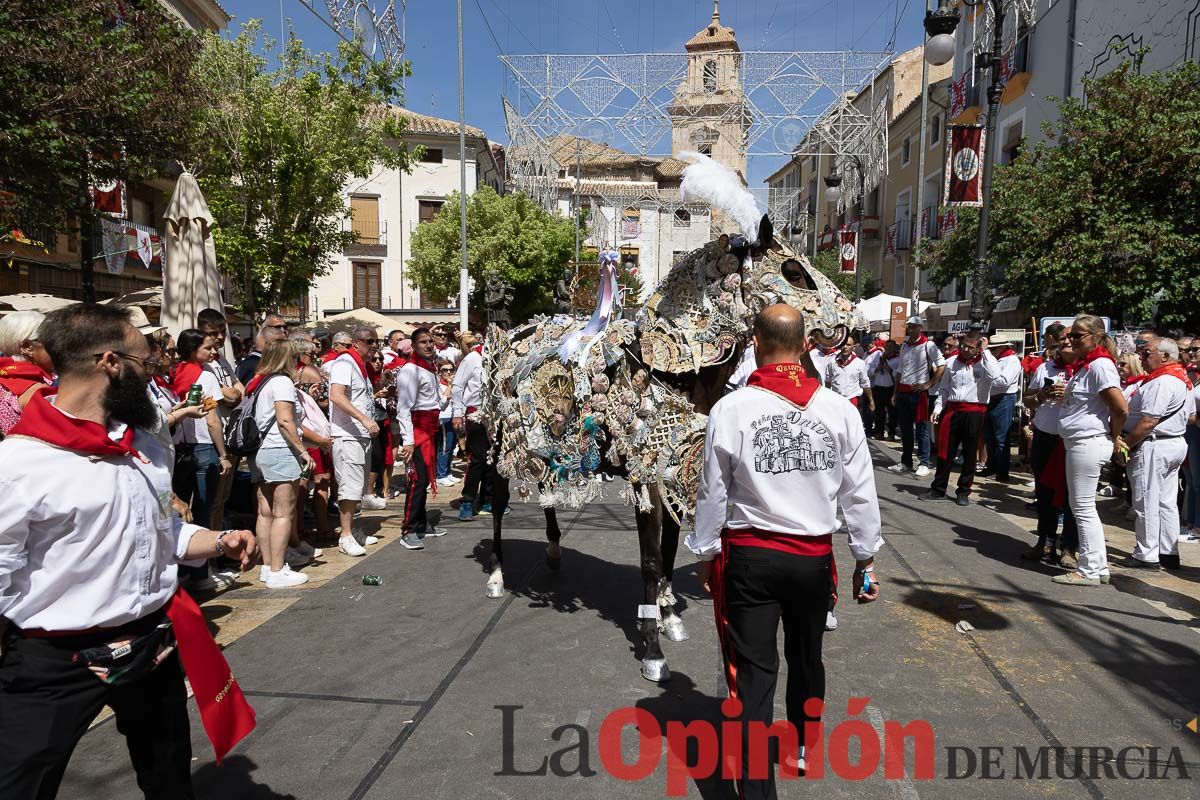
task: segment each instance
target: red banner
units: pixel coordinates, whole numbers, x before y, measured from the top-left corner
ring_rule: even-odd
[[[840,272],[845,273],[856,273],[858,255],[857,250],[857,233],[853,230],[843,230],[839,232],[840,252]]]
[[[919,230],[921,237],[925,237],[928,235],[929,225],[930,211],[929,207],[923,208],[920,215]],[[916,237],[914,234],[914,241]]]
[[[967,106],[967,94],[968,82],[971,76],[971,71],[969,70],[963,72],[959,79],[951,83],[949,89],[949,108],[946,116],[950,120],[954,119],[966,110]]]
[[[885,257],[894,257],[897,249],[898,233],[899,223],[895,223],[887,227],[886,234],[884,252]]]
[[[1014,74],[1015,64],[1015,47],[1008,50],[1001,58],[999,66],[999,79],[1001,83],[1006,85]]]
[[[947,148],[946,181],[946,204],[950,206],[981,206],[981,186],[985,139],[983,125],[951,125]]]
[[[944,214],[939,215],[939,228],[941,236],[946,236],[957,227],[957,217],[955,208],[947,208]]]

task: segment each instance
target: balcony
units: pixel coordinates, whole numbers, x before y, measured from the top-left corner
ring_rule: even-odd
[[[837,238],[837,232],[833,230],[826,230],[819,235],[818,240],[818,250],[825,250],[833,248],[835,246]]]
[[[932,239],[940,239],[939,218],[938,208],[934,206],[930,206],[925,209],[923,213],[924,225],[923,223],[922,234],[923,238]]]
[[[366,220],[356,220],[345,220],[343,229],[355,233],[357,237],[357,241],[345,247],[344,252],[345,256],[387,256],[387,221],[364,219]]]
[[[119,253],[124,248],[123,269],[142,267],[152,272],[162,274],[165,263],[165,235],[163,231],[152,226],[102,214],[93,227],[92,247],[97,259],[95,266],[97,271],[105,269],[107,264],[103,256],[106,252]],[[140,254],[138,233],[148,234],[150,238],[151,252],[150,263],[146,263]],[[107,226],[111,238],[113,232],[124,232],[124,240],[110,238],[108,250],[106,247],[104,231]]]
[[[881,237],[880,234],[881,228],[879,216],[865,216],[862,220],[861,228],[862,234],[862,238],[864,242],[873,241],[879,241]]]
[[[911,249],[913,240],[913,220],[910,218],[897,221],[896,248],[897,252],[907,251]]]

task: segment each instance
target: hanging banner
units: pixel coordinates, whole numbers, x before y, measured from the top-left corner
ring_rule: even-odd
[[[971,71],[967,70],[962,74],[958,80],[951,83],[949,89],[949,107],[947,113],[947,119],[952,120],[964,112],[967,107],[967,94],[968,82],[971,76]]]
[[[125,217],[124,181],[118,180],[103,182],[98,182],[92,186],[93,203],[96,211],[119,217]]]
[[[840,252],[840,273],[855,273],[857,268],[857,233],[853,230],[843,230],[839,232]]]
[[[952,232],[957,226],[957,216],[955,208],[946,208],[944,213],[939,216],[939,228],[941,236],[945,236]]]
[[[108,273],[120,275],[123,271],[127,253],[131,249],[126,227],[114,221],[100,216],[99,220],[101,229],[102,251]]]
[[[981,180],[984,151],[986,145],[983,125],[951,125],[947,146],[947,162],[945,170],[945,178],[946,206],[978,206],[982,204]]]
[[[135,234],[137,239],[137,253],[144,266],[148,268],[153,260],[153,250],[152,235],[148,232],[137,229],[131,229],[131,232]]]
[[[919,229],[921,237],[927,237],[929,234],[930,207],[927,207],[922,210],[920,216]]]
[[[1015,73],[1015,47],[1008,50],[1001,58],[999,68],[999,79],[1001,84],[1006,85]]]
[[[884,252],[885,257],[890,257],[894,258],[897,248],[899,223],[895,223],[887,228],[886,232]]]

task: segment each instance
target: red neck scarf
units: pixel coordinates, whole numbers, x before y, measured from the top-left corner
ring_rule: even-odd
[[[876,352],[881,352],[884,348],[877,344],[873,344],[867,351],[868,356]]]
[[[338,358],[342,355],[349,355],[359,369],[365,381],[371,384],[371,379],[364,361],[360,354],[352,347],[350,347],[338,354]]]
[[[171,385],[171,389],[176,396],[183,399],[192,385],[198,382],[199,377],[203,370],[202,366],[195,362],[185,361],[178,364],[175,371]]]
[[[999,353],[997,353],[996,357],[998,360],[1009,356],[1015,355],[1015,352],[1012,347],[1007,347]]]
[[[858,357],[852,351],[848,357],[839,354],[837,360],[838,366],[844,367],[854,361]]]
[[[437,374],[437,367],[428,359],[414,355],[408,362],[413,364],[432,373],[436,376]]]
[[[959,362],[968,366],[972,366],[977,363],[982,359],[983,353],[980,349],[972,358],[964,358],[959,351],[955,351],[954,355],[958,358]]]
[[[1123,380],[1122,383],[1123,387],[1136,386],[1142,384],[1150,378],[1150,374],[1145,373],[1140,375],[1130,377]]]
[[[322,354],[320,361],[323,364],[328,364],[339,356],[342,351],[338,351],[331,349]]]
[[[271,373],[269,374],[257,374],[245,385],[245,396],[251,395],[267,380],[278,375],[282,375],[285,373]]]
[[[475,352],[482,355],[483,347],[482,345],[477,345],[471,348],[471,352]]]
[[[1154,370],[1143,378],[1148,382],[1163,376],[1169,376],[1177,378],[1182,381],[1189,389],[1192,388],[1192,382],[1187,378],[1187,373],[1183,365],[1177,362],[1170,362]]]
[[[1115,358],[1102,346],[1097,346],[1080,360],[1076,362],[1078,370],[1086,369],[1090,367],[1091,363],[1102,359],[1106,359],[1116,364]]]
[[[946,358],[954,357],[960,355],[960,349],[956,348],[943,355]],[[974,363],[973,361],[970,363]]]
[[[11,357],[0,357],[0,379],[19,379],[47,384],[51,383],[54,376],[32,362],[26,361],[19,361]]]
[[[924,334],[923,332],[915,342],[905,340],[905,344],[909,345],[911,347],[915,347],[923,345],[929,341],[928,337]]]
[[[747,382],[747,386],[756,386],[777,394],[802,407],[806,407],[821,384],[814,378],[807,377],[802,367],[794,363],[777,363],[760,367],[751,374]]]
[[[1076,362],[1067,363],[1062,359],[1061,355],[1054,357],[1053,362],[1055,366],[1064,371],[1067,378],[1069,379],[1073,375],[1077,368]]]
[[[401,368],[409,361],[403,354],[397,354],[392,360],[385,365],[385,371]]]
[[[107,428],[93,421],[70,417],[52,406],[45,394],[37,394],[27,404],[17,425],[10,431],[10,435],[18,435],[41,440],[58,447],[89,455],[104,457],[128,455],[139,459],[143,458],[132,446],[135,430],[132,426],[127,426],[120,439],[115,441],[109,437]]]

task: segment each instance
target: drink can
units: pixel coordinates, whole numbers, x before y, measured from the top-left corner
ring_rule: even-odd
[[[188,389],[186,400],[188,406],[199,406],[203,399],[203,387],[198,383],[193,385]]]
[[[382,585],[382,579],[379,575],[364,574],[362,578],[362,584],[366,586],[378,586]]]

